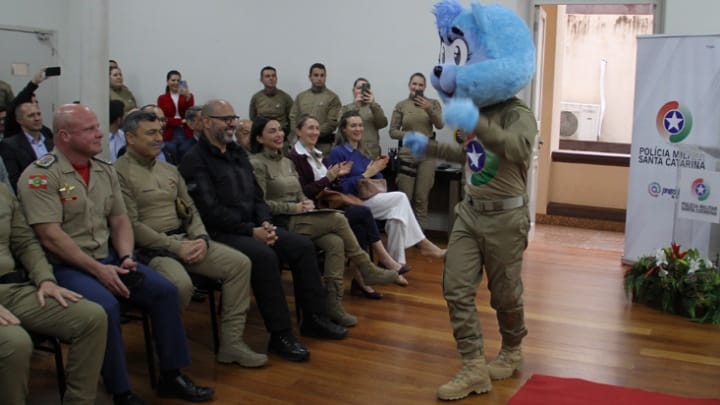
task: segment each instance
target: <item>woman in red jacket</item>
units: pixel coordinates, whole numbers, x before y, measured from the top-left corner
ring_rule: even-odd
[[[166,78],[167,82],[165,93],[159,96],[157,100],[157,104],[163,111],[167,119],[167,123],[163,135],[163,139],[170,150],[177,159],[179,161],[184,153],[192,146],[191,139],[193,135],[192,129],[187,126],[184,118],[186,110],[195,104],[193,94],[189,92],[186,81],[181,80],[181,75],[177,70],[172,70],[167,73]]]

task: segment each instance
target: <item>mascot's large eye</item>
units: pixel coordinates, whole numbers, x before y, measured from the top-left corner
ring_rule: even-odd
[[[466,42],[462,39],[455,39],[449,47],[449,50],[452,55],[454,63],[457,65],[463,65],[467,63],[468,57],[468,48]]]
[[[462,39],[456,39],[449,45],[442,43],[439,58],[439,63],[442,64],[446,63],[446,58],[452,58],[450,62],[454,63],[457,65],[463,65],[467,63],[469,57],[467,43]]]

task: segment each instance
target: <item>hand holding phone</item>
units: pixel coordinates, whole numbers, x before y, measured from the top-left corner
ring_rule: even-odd
[[[185,80],[180,80],[179,85],[182,88],[186,89],[188,88],[187,81]]]
[[[53,67],[47,67],[44,72],[45,77],[55,76],[59,76],[61,73],[61,67],[57,66]]]

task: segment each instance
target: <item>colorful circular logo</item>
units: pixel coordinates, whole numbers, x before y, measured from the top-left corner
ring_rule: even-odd
[[[660,108],[656,117],[656,124],[658,132],[663,138],[667,139],[672,143],[677,143],[682,141],[689,136],[692,128],[692,116],[690,112],[686,107],[681,105],[678,101],[673,100],[666,103]]]
[[[471,140],[466,146],[467,161],[469,168],[467,181],[471,184],[477,186],[483,185],[488,183],[496,176],[499,166],[499,160],[496,155],[483,147],[481,143],[476,140]]]
[[[662,192],[662,187],[659,183],[655,182],[648,184],[648,193],[653,197],[658,197]]]
[[[698,178],[693,181],[691,185],[692,193],[697,197],[699,201],[705,201],[709,197],[710,193],[710,187],[704,183],[704,181],[702,178]]]

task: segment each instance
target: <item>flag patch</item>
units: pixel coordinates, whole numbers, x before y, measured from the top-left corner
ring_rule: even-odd
[[[46,189],[47,187],[47,176],[43,175],[33,175],[29,176],[28,181],[29,188],[34,189]]]

